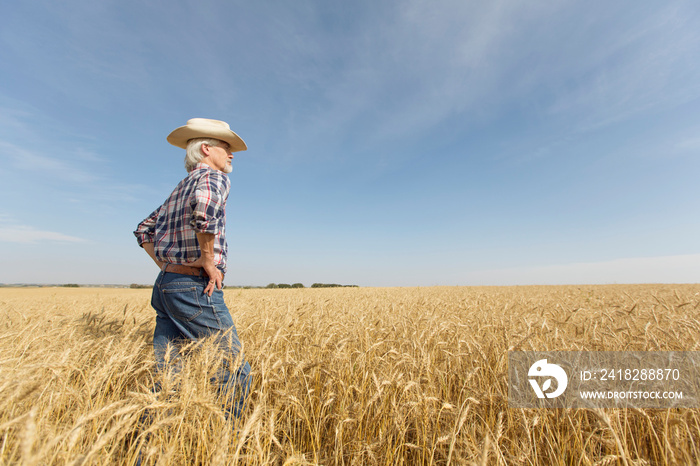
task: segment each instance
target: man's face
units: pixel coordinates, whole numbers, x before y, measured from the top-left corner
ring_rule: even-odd
[[[204,152],[206,156],[202,161],[202,162],[206,163],[215,169],[227,173],[232,173],[232,162],[233,156],[227,143],[221,141],[216,145],[202,144],[206,148]]]

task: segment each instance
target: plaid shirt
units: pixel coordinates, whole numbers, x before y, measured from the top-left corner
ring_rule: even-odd
[[[162,262],[185,265],[198,259],[201,255],[196,233],[209,233],[215,235],[214,250],[214,263],[222,272],[226,273],[227,244],[225,236],[225,206],[230,190],[230,181],[227,175],[200,162],[178,185],[165,202],[148,217],[140,223],[134,233],[140,246],[144,243],[154,243],[155,257]]]

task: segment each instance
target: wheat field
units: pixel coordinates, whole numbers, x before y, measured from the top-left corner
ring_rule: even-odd
[[[509,350],[700,350],[700,285],[612,285],[604,286],[462,287],[225,290],[225,296],[253,371],[252,393],[244,417],[236,422],[225,419],[215,387],[208,382],[221,360],[208,344],[190,345],[179,374],[155,375],[151,345],[155,314],[150,307],[150,290],[94,288],[0,288],[0,463],[29,465],[158,464],[280,464],[369,465],[382,464],[651,465],[696,464],[700,455],[700,412],[696,409],[525,410],[508,408],[507,363]],[[164,385],[158,393],[151,390],[157,379]]]

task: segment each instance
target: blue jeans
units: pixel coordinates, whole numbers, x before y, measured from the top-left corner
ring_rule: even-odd
[[[227,398],[226,411],[227,415],[241,416],[250,390],[250,364],[242,358],[238,367],[232,367],[242,347],[230,313],[224,301],[222,290],[215,290],[210,298],[203,290],[207,286],[208,278],[161,271],[154,285],[151,303],[157,314],[153,342],[157,371],[166,369],[166,358],[175,365],[178,358],[178,340],[199,340],[210,337],[215,339],[215,344],[224,354],[224,363],[214,380]]]

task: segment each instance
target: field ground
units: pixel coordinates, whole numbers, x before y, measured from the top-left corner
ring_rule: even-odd
[[[1,288],[0,297],[0,464],[229,464],[518,464],[633,465],[696,464],[700,455],[700,410],[692,409],[520,410],[507,407],[507,359],[509,350],[700,350],[700,285],[615,285],[581,286],[289,289],[285,290],[226,290],[225,294],[254,376],[249,408],[237,425],[224,418],[216,392],[207,380],[220,362],[207,343],[191,349],[178,376],[163,377],[163,391],[151,391],[155,378],[150,343],[155,318],[149,304],[150,290],[85,288]]]

